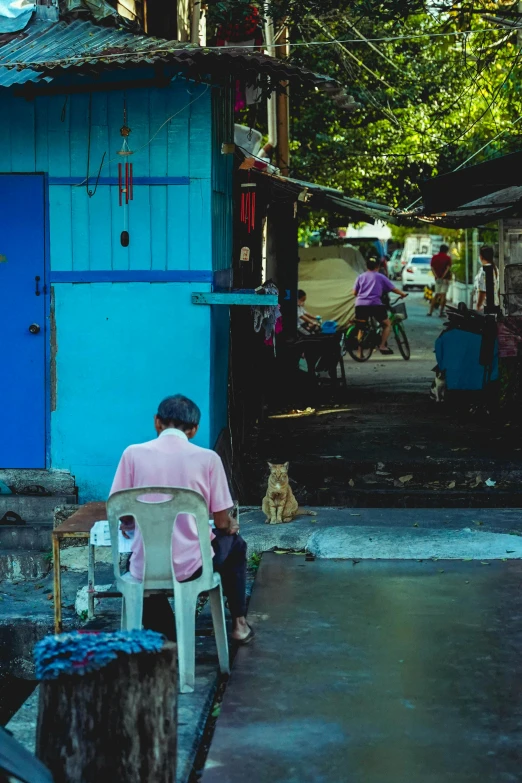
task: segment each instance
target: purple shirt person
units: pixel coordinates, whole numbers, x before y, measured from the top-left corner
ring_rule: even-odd
[[[392,282],[378,271],[380,264],[379,259],[371,257],[367,261],[367,271],[357,277],[354,289],[356,300],[355,314],[356,320],[366,322],[373,316],[382,326],[380,349],[381,354],[386,355],[394,354],[392,350],[386,345],[391,331],[391,323],[388,317],[388,311],[386,306],[383,302],[383,295],[392,292],[404,299],[407,294],[396,288]],[[359,334],[360,341],[363,334],[361,330]]]

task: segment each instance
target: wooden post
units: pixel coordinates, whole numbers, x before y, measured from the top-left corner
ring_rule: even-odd
[[[61,585],[61,573],[60,550],[60,539],[53,531],[52,538],[53,568],[54,600],[54,630],[56,635],[62,632],[62,608]]]
[[[290,115],[289,96],[289,83],[286,81],[281,83],[282,92],[277,95],[277,165],[283,176],[289,176],[290,172],[290,142],[289,137],[290,133],[289,128]],[[285,25],[281,31],[276,48],[277,56],[282,59],[288,57],[290,53],[288,27]]]
[[[276,283],[280,294],[280,303],[283,321],[283,333],[285,340],[294,339],[297,335],[297,310],[298,266],[299,261],[298,248],[298,223],[295,203],[289,201],[278,204],[272,211],[271,228],[274,235],[274,244],[277,263]]]
[[[175,645],[167,642],[160,653],[123,654],[100,670],[84,675],[67,675],[41,683],[37,732],[37,756],[50,770],[56,783],[104,783],[110,781],[121,783],[176,783],[177,700],[177,654]]]

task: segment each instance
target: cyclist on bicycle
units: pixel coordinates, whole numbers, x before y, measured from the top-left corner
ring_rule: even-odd
[[[388,316],[388,310],[383,301],[384,296],[392,292],[403,298],[408,295],[395,287],[392,281],[379,272],[380,262],[376,257],[369,257],[366,262],[367,268],[366,272],[358,276],[355,284],[354,291],[356,298],[355,316],[357,321],[367,321],[373,316],[382,326],[381,342],[379,349],[382,355],[393,355],[393,350],[386,345],[391,332],[391,322]],[[358,339],[362,339],[361,333]]]

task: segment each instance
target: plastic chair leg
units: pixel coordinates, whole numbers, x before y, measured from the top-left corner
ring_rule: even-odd
[[[230,674],[230,663],[228,643],[226,628],[222,589],[221,584],[209,592],[210,605],[214,630],[221,674]]]
[[[190,594],[186,589],[180,590],[179,584],[176,589],[179,597],[177,601],[175,592],[175,615],[178,656],[178,661],[180,688],[180,693],[189,693],[194,691],[195,685],[195,615],[197,595]]]
[[[122,630],[142,630],[143,606],[143,592],[137,590],[123,596],[122,603]]]
[[[125,598],[126,597],[122,596],[121,618],[121,630],[123,631],[127,630],[127,622],[126,603]]]

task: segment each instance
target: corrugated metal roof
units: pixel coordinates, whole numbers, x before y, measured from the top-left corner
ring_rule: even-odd
[[[440,176],[428,180],[420,184],[424,204],[413,211],[400,212],[398,216],[402,223],[424,221],[438,226],[452,228],[463,228],[472,227],[508,217],[517,217],[522,215],[522,152],[515,152]]]
[[[245,49],[223,47],[211,49],[130,33],[120,29],[98,26],[84,20],[52,22],[36,18],[27,28],[3,43],[0,38],[0,86],[6,87],[31,81],[50,80],[65,72],[77,71],[86,72],[150,65],[154,63],[177,64],[192,75],[199,76],[221,72],[236,74],[243,78],[262,74],[271,81],[297,81],[314,86],[332,84],[333,80],[287,62]]]
[[[272,191],[277,191],[286,193],[312,209],[319,210],[325,210],[335,214],[343,214],[355,221],[366,221],[372,223],[376,220],[395,223],[394,209],[385,205],[360,200],[347,196],[341,191],[314,183],[299,180],[281,175],[253,169],[251,173],[254,177],[266,182]]]

